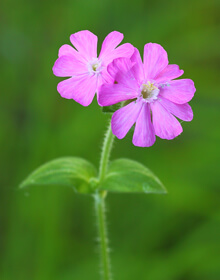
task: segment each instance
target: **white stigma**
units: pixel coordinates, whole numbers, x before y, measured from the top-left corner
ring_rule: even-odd
[[[90,74],[94,74],[98,75],[101,71],[102,69],[102,65],[100,64],[102,64],[101,60],[100,60],[97,58],[93,58],[92,60],[88,62],[88,70]]]
[[[156,100],[159,93],[159,89],[155,86],[154,85],[154,84],[149,81],[145,84],[142,84],[140,89],[141,91],[141,95],[145,101],[150,103],[151,102],[154,100]]]

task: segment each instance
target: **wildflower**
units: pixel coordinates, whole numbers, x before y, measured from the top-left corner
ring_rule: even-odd
[[[142,147],[148,147],[154,144],[156,139],[155,134],[161,138],[170,140],[176,137],[182,132],[182,128],[179,122],[174,116],[185,121],[191,121],[193,117],[193,113],[191,108],[188,103],[192,98],[196,90],[193,81],[189,79],[172,80],[179,77],[183,74],[183,70],[180,70],[178,65],[168,65],[168,59],[166,51],[159,44],[149,43],[144,46],[144,61],[143,64],[139,52],[136,48],[134,53],[130,59],[123,58],[114,60],[107,68],[113,79],[111,83],[103,85],[100,89],[98,100],[100,106],[109,106],[124,101],[128,104],[115,112],[112,117],[112,132],[120,139],[124,138],[132,126],[136,123],[133,138],[133,144]]]
[[[107,35],[102,45],[101,52],[97,58],[97,36],[87,30],[83,30],[73,34],[70,36],[70,40],[75,49],[69,45],[63,45],[59,50],[58,58],[53,67],[53,74],[60,77],[72,77],[59,83],[57,89],[61,96],[68,99],[72,99],[84,106],[88,106],[92,101],[96,92],[98,93],[99,87],[104,83],[108,82],[111,78],[107,71],[107,67],[115,58],[122,57],[129,57],[133,54],[134,48],[131,44],[127,43],[117,47],[123,39],[123,34],[116,31],[114,31]]]

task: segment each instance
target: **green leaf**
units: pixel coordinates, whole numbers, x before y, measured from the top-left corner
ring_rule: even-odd
[[[133,192],[165,194],[166,190],[162,183],[160,181],[148,168],[141,164],[135,161],[127,159],[118,159],[111,162],[108,169],[106,176],[99,189],[106,190],[112,192]]]
[[[119,109],[121,108],[121,103],[118,103],[110,106],[106,106],[102,107],[102,112],[107,113],[113,113]]]
[[[28,186],[39,185],[57,185],[68,186],[73,187],[75,191],[82,193],[89,193],[93,192],[92,184],[90,184],[90,180],[97,176],[97,172],[94,166],[89,162],[83,159],[75,157],[67,157],[63,158],[56,159],[45,164],[41,166],[32,173],[21,183],[20,188],[23,188]]]

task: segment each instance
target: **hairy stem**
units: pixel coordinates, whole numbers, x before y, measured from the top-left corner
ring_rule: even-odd
[[[111,275],[110,262],[109,255],[108,242],[106,225],[105,216],[105,193],[97,193],[95,196],[95,206],[97,221],[99,237],[100,254],[102,271],[101,269],[102,280],[112,280]]]
[[[99,171],[99,182],[101,183],[105,177],[106,172],[107,170],[110,154],[112,148],[114,137],[115,137],[112,132],[111,127],[111,122],[106,133],[105,138],[103,144],[102,152],[101,157]]]
[[[97,192],[94,197],[95,197],[95,207],[97,220],[99,239],[100,253],[102,272],[102,279],[105,280],[111,280],[110,262],[108,245],[107,232],[105,218],[105,199],[107,192],[105,191],[97,191]],[[103,144],[100,162],[99,172],[99,176],[98,178],[99,184],[101,184],[105,177],[108,166],[109,160],[114,138],[114,136],[111,130],[111,124],[109,124],[108,130],[107,130]]]

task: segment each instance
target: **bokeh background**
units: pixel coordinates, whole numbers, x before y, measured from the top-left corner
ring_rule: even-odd
[[[97,250],[96,230],[93,201],[89,196],[75,194],[72,189],[60,187],[41,187],[19,190],[18,185],[30,172],[48,160],[69,155],[83,157],[98,165],[103,135],[106,129],[109,115],[103,115],[95,99],[91,106],[85,108],[73,101],[62,99],[56,90],[56,85],[61,79],[53,76],[51,69],[56,58],[59,47],[65,43],[69,43],[69,35],[80,30],[88,29],[99,36],[99,44],[111,30],[121,31],[125,36],[124,42],[130,42],[143,51],[144,44],[151,42],[158,42],[167,50],[170,63],[179,64],[185,71],[184,78],[194,79],[197,90],[194,98],[190,103],[194,111],[194,120],[190,123],[182,122],[184,133],[173,141],[169,141],[158,139],[153,147],[144,149],[133,146],[131,142],[132,132],[124,140],[117,140],[111,158],[125,157],[137,160],[148,166],[162,181],[169,191],[168,195],[118,194],[109,194],[107,199],[108,209],[107,213],[113,271],[116,280],[220,280],[220,205],[219,201],[220,149],[220,88],[219,84],[220,70],[220,0],[153,1],[137,0],[69,0],[57,1],[3,0],[1,4],[0,17],[1,22],[0,35],[0,69],[1,91],[0,116],[0,279],[7,280],[95,280],[99,279],[99,258]]]

